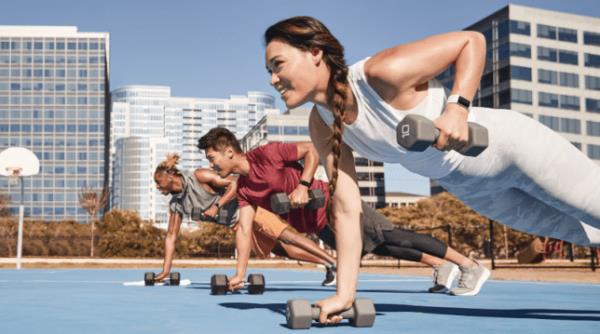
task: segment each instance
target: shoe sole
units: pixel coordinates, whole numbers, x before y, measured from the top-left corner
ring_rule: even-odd
[[[457,296],[473,296],[477,295],[485,282],[486,282],[490,275],[490,273],[489,269],[485,268],[484,267],[485,270],[478,281],[474,289],[468,292],[460,294],[456,294],[451,292],[452,295]]]

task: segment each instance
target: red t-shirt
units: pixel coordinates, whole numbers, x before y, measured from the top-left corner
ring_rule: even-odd
[[[248,175],[239,175],[237,193],[240,208],[247,205],[258,206],[271,211],[271,195],[281,192],[289,194],[299,185],[303,167],[297,160],[297,146],[293,143],[272,142],[245,153],[250,167]],[[315,233],[323,229],[327,223],[326,206],[315,210],[304,208],[293,209],[288,213],[281,216],[300,232],[309,233]],[[328,201],[328,186],[326,182],[314,179],[311,185],[310,189],[322,189]]]

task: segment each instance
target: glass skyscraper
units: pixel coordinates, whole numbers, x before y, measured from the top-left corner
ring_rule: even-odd
[[[78,32],[77,27],[17,26],[0,26],[0,150],[14,146],[26,147],[35,153],[40,161],[40,175],[25,178],[25,184],[28,189],[24,199],[26,216],[49,221],[68,219],[86,221],[88,215],[79,206],[78,195],[85,187],[99,191],[107,185],[108,157],[108,134],[106,130],[109,120],[108,108],[109,56],[109,34],[96,32]],[[16,212],[21,193],[4,178],[0,178],[0,193],[10,197],[10,210]]]

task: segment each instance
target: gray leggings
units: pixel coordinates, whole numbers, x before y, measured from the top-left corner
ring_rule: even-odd
[[[524,232],[561,239],[580,245],[600,245],[600,167],[560,135],[531,118],[514,111],[482,108],[472,108],[472,121],[487,127],[489,132],[489,147],[478,157],[466,157],[456,170],[436,181],[442,186],[480,214]]]

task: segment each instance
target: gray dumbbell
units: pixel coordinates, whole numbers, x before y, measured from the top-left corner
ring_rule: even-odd
[[[229,222],[229,212],[223,207],[220,208],[216,217],[211,217],[204,214],[204,210],[197,207],[193,207],[191,214],[191,219],[194,221],[207,221],[212,222],[223,225],[227,225]]]
[[[146,272],[144,275],[144,282],[145,286],[153,286],[156,282],[155,277],[155,273],[151,272]],[[169,285],[176,286],[180,285],[180,273],[178,272],[171,272],[169,276]]]
[[[291,205],[289,199],[288,194],[282,192],[271,195],[271,207],[272,211],[278,214],[284,214],[288,213],[291,209]],[[309,201],[306,206],[308,209],[314,210],[323,207],[325,204],[325,196],[323,190],[319,189],[309,189],[308,193],[309,197]]]
[[[288,300],[286,307],[286,314],[287,326],[292,329],[309,329],[313,320],[319,320],[320,309],[311,305],[307,300],[295,299],[297,300]],[[372,327],[375,321],[376,313],[373,303],[370,299],[356,299],[351,309],[339,313],[344,319],[348,319],[351,326],[358,327]]]
[[[265,277],[261,274],[249,274],[247,280],[247,289],[249,294],[263,294],[265,290]],[[211,294],[216,295],[225,295],[228,290],[228,279],[226,275],[220,274],[216,274],[211,277]]]
[[[424,151],[434,143],[439,136],[439,130],[434,125],[433,121],[423,116],[415,114],[408,114],[397,126],[396,131],[398,144],[410,151]],[[477,156],[488,147],[488,130],[479,124],[468,122],[469,135],[468,143],[458,152],[466,156]]]

